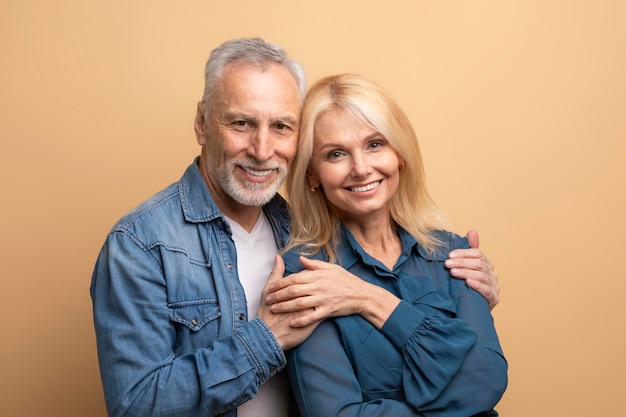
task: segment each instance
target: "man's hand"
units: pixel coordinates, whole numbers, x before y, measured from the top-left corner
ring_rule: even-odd
[[[275,258],[275,264],[261,295],[261,301],[257,316],[263,320],[272,332],[283,350],[287,350],[299,345],[310,335],[320,322],[320,320],[312,320],[308,319],[306,325],[294,326],[292,324],[308,314],[315,310],[312,308],[303,308],[295,311],[279,312],[281,311],[273,312],[266,300],[268,298],[269,288],[282,281],[285,267],[282,258],[278,254]]]
[[[448,267],[452,276],[461,279],[465,279],[468,285],[480,293],[487,301],[492,310],[499,302],[499,295],[500,289],[498,285],[498,276],[495,274],[493,265],[479,249],[479,239],[478,232],[474,230],[470,230],[466,233],[471,249],[458,249],[450,252],[449,257],[445,262],[446,267]]]

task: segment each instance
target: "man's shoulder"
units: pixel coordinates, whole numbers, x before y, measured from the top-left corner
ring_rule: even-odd
[[[153,226],[174,221],[177,216],[180,217],[181,207],[179,193],[177,183],[173,183],[144,201],[132,209],[119,219],[113,227],[111,231],[121,231],[136,228],[149,223]]]
[[[180,180],[171,184],[144,201],[128,212],[115,224],[112,231],[127,231],[135,229],[150,228],[155,231],[178,228],[188,217],[195,221],[195,217],[205,218],[208,204],[206,204],[203,187],[203,182],[194,161],[186,170]],[[189,214],[190,207],[195,209]]]

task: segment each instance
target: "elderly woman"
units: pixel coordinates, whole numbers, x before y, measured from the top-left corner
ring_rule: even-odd
[[[427,192],[418,141],[409,120],[388,93],[373,83],[357,75],[343,74],[319,80],[310,90],[303,111],[299,149],[287,181],[287,192],[292,208],[291,240],[284,255],[287,274],[321,267],[323,261],[338,265],[363,280],[359,296],[367,298],[355,315],[329,319],[323,322],[304,343],[290,352],[288,371],[300,409],[305,417],[356,416],[449,416],[498,415],[493,409],[504,393],[507,383],[507,368],[487,301],[464,281],[453,278],[443,263],[451,250],[469,247],[466,239],[446,231],[445,218]]]

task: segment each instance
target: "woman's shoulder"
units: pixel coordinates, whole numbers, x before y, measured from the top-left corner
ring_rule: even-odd
[[[310,259],[328,261],[328,257],[325,250],[321,249],[315,253],[311,253],[311,251],[307,251],[305,246],[303,245],[291,248],[287,251],[281,254],[283,258],[285,265],[285,275],[296,273],[304,269],[304,268],[300,262],[300,255]]]
[[[424,251],[420,251],[421,255],[425,258],[430,260],[443,261],[447,259],[450,251],[457,249],[465,249],[470,247],[467,238],[446,230],[434,230],[430,232],[432,236],[439,243],[432,253],[425,253]]]

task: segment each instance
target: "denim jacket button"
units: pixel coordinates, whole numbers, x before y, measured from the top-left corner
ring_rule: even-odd
[[[270,373],[273,374],[276,372],[277,368],[276,366],[271,366],[270,369]]]
[[[197,318],[193,318],[191,321],[194,326],[197,326],[198,325],[198,321]]]
[[[233,264],[232,263],[228,263],[230,264],[227,264],[227,268],[230,270],[234,269],[233,268]]]
[[[239,320],[243,321],[245,318],[245,316],[242,312],[239,316]]]

